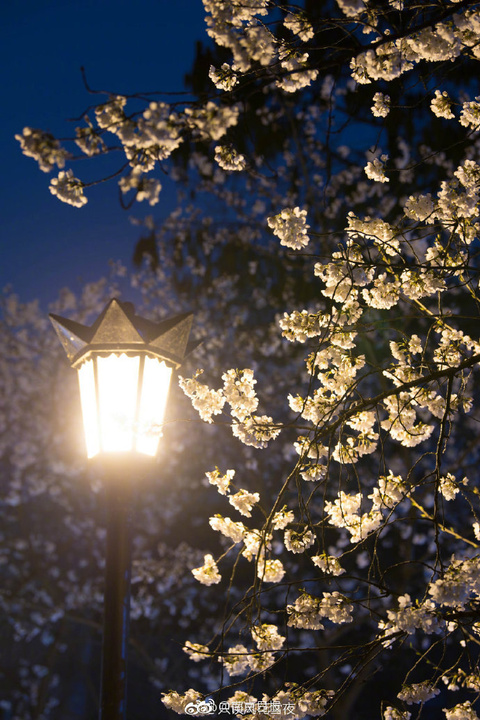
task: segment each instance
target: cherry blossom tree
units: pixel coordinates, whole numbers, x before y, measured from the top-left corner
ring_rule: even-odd
[[[60,199],[81,209],[97,181],[77,179],[71,166],[79,152],[101,171],[104,157],[120,147],[124,158],[117,171],[122,203],[160,200],[162,170],[180,183],[179,206],[159,228],[151,216],[139,220],[146,234],[136,249],[146,264],[131,280],[152,312],[168,311],[170,302],[194,303],[199,334],[206,338],[195,369],[178,382],[200,420],[189,440],[199,451],[194,469],[207,485],[202,491],[217,512],[211,513],[183,580],[180,562],[178,583],[200,583],[195,597],[214,604],[210,619],[182,644],[193,668],[187,684],[162,688],[164,706],[178,713],[211,713],[212,701],[220,712],[255,718],[347,717],[398,720],[416,717],[477,718],[479,689],[480,521],[478,459],[479,270],[478,243],[480,98],[476,94],[480,32],[479,8],[475,2],[398,2],[367,4],[355,0],[289,5],[285,2],[204,0],[208,32],[216,47],[200,51],[190,84],[199,97],[172,104],[152,96],[109,96],[89,112],[70,143],[29,127],[18,136],[23,152],[37,160],[43,172],[60,169],[49,190]],[[152,618],[152,583],[146,583],[143,617]],[[163,571],[159,563],[150,567],[150,578]],[[39,482],[27,466],[21,476]]]

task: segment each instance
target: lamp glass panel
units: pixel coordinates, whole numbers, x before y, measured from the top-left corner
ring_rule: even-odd
[[[137,402],[138,378],[140,363],[140,356],[131,357],[124,354],[118,355],[112,354],[105,357],[98,356],[96,360],[98,376],[99,410],[101,449],[105,452],[127,452],[134,449],[135,425]]]
[[[141,453],[152,456],[156,455],[159,439],[162,434],[162,428],[172,371],[164,362],[147,356],[145,360],[142,389],[139,410],[136,450]]]
[[[90,358],[80,366],[78,373],[83,421],[87,452],[87,456],[90,458],[96,455],[100,451],[98,420],[96,394],[94,371],[94,361]]]

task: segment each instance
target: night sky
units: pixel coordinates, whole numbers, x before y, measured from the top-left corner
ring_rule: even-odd
[[[141,91],[182,92],[184,75],[191,69],[197,39],[207,40],[202,0],[4,0],[0,5],[0,61],[3,81],[1,126],[2,156],[0,207],[0,289],[10,284],[23,302],[39,298],[43,307],[56,298],[60,288],[67,286],[78,290],[84,282],[95,280],[107,272],[109,258],[129,262],[139,231],[128,219],[131,214],[141,217],[152,213],[157,219],[167,215],[174,207],[175,197],[168,180],[161,179],[163,187],[158,204],[152,208],[146,203],[137,203],[129,212],[120,208],[116,181],[87,190],[88,202],[81,210],[62,203],[49,192],[49,182],[59,171],[47,174],[40,171],[36,162],[23,156],[14,135],[27,126],[49,131],[58,137],[74,134],[75,124],[67,121],[82,115],[92,103],[102,101],[102,96],[88,95],[79,68],[84,65],[90,87],[120,94]],[[100,167],[88,162],[73,164],[74,174],[87,181],[101,176]]]

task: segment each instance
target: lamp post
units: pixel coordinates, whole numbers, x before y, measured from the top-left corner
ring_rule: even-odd
[[[162,426],[172,371],[180,366],[185,356],[191,349],[188,342],[193,316],[188,313],[157,323],[135,315],[133,305],[112,299],[91,327],[53,314],[50,318],[73,368],[78,371],[87,456],[102,466],[106,482],[107,526],[100,720],[124,720],[126,716],[126,668],[130,600],[131,552],[130,513],[133,475],[138,472],[140,463],[155,457],[162,432]]]

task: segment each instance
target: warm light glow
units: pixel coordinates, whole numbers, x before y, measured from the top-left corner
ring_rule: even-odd
[[[79,379],[87,452],[89,459],[101,452],[113,453],[135,451],[153,457],[157,451],[165,410],[172,369],[157,358],[111,354],[106,356],[96,356],[82,363],[79,369]]]
[[[159,439],[162,434],[161,427],[164,417],[166,404],[172,371],[164,362],[155,358],[145,357],[143,385],[138,418],[137,441],[136,448],[138,452],[152,456],[156,455]]]
[[[97,407],[95,387],[94,368],[93,360],[91,359],[82,364],[78,373],[80,388],[81,403],[87,452],[89,458],[95,456],[100,450],[99,440]]]
[[[98,379],[98,391],[101,449],[105,452],[119,452],[130,451],[134,449],[134,426],[137,404],[138,374],[140,363],[140,356],[132,357],[112,354],[105,357],[97,357]]]

